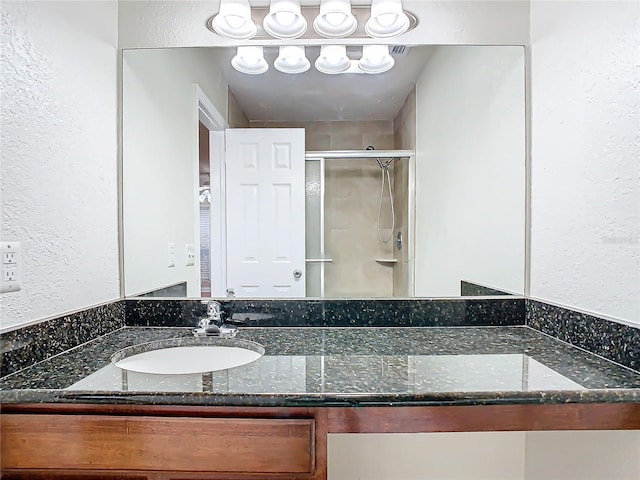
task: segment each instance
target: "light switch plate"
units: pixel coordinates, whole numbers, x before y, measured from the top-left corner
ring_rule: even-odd
[[[169,242],[168,245],[168,267],[175,267],[175,243],[173,242]]]
[[[0,293],[14,292],[21,290],[22,282],[22,267],[20,242],[0,242],[0,259],[2,263],[0,265]]]

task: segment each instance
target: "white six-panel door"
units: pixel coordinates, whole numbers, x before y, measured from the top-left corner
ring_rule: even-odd
[[[238,297],[305,297],[305,144],[304,129],[228,129],[226,133],[227,287]]]

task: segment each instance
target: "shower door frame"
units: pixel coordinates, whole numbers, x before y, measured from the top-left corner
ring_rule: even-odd
[[[306,162],[319,161],[320,165],[319,170],[320,183],[319,204],[319,215],[320,219],[319,232],[319,236],[320,250],[318,259],[305,254],[305,264],[316,263],[320,264],[320,298],[324,298],[325,294],[325,263],[332,263],[332,259],[327,257],[325,251],[325,241],[324,237],[325,227],[325,165],[326,161],[325,157],[310,157],[307,155],[314,152],[306,152],[305,153],[305,177],[306,175]],[[309,270],[307,267],[307,280],[309,277]],[[305,238],[307,234],[307,229],[305,226]],[[308,218],[305,220],[308,222]]]
[[[415,151],[411,150],[328,150],[324,151],[305,151],[305,161],[320,161],[321,189],[321,221],[320,230],[321,254],[324,255],[324,191],[325,167],[327,159],[359,159],[392,158],[407,159],[409,163],[408,180],[408,214],[407,237],[404,242],[403,248],[409,248],[407,259],[408,263],[407,297],[414,297],[415,293],[415,237],[416,211],[416,172]],[[331,260],[321,259],[316,260],[321,262],[321,297],[324,297],[324,264]],[[315,260],[307,257],[307,262]]]

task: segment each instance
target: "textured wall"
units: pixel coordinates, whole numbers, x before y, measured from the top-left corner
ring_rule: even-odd
[[[2,204],[1,237],[3,241],[14,240],[22,242],[23,290],[0,295],[1,325],[5,327],[29,322],[118,298],[119,294],[117,201],[116,74],[117,48],[117,1],[93,2],[2,2],[2,46],[0,86],[2,92],[1,127],[1,186]]]
[[[222,116],[227,117],[227,85],[221,73],[215,67],[220,49],[140,49],[123,52],[123,182],[124,270],[125,294],[129,296],[177,283],[186,281],[188,296],[200,296],[198,285],[199,265],[186,266],[186,244],[192,244],[199,250],[197,202],[198,176],[198,157],[196,97],[194,84],[198,84]],[[168,242],[175,243],[175,267],[168,267]]]
[[[527,45],[529,40],[529,1],[489,0],[437,0],[433,1],[415,0],[404,0],[403,5],[419,17],[419,24],[416,29],[401,37],[401,42],[408,44],[480,44]],[[205,28],[205,21],[218,11],[219,1],[196,1],[128,0],[120,2],[119,43],[121,48],[229,45],[233,43],[214,34]],[[303,1],[303,5],[318,5],[318,0]],[[345,43],[361,44],[362,40],[346,40]],[[268,5],[268,1],[263,0],[250,3]]]
[[[585,2],[533,2],[531,7],[532,63],[532,225],[531,296],[549,301],[634,322],[640,323],[640,91],[640,71],[638,61],[640,21],[640,6],[638,2],[613,1]]]
[[[511,292],[524,293],[525,199],[525,132],[524,49],[520,47],[455,47],[437,47],[417,83],[416,202],[417,206],[415,264],[416,296],[456,296],[460,294],[460,281],[465,280]]]

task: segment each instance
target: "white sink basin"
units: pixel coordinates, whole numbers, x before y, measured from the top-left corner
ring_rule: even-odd
[[[256,360],[264,355],[264,348],[259,344],[244,340],[176,338],[127,347],[113,355],[111,360],[114,365],[122,369],[141,373],[160,374],[186,374],[203,373],[227,369],[247,364]]]

